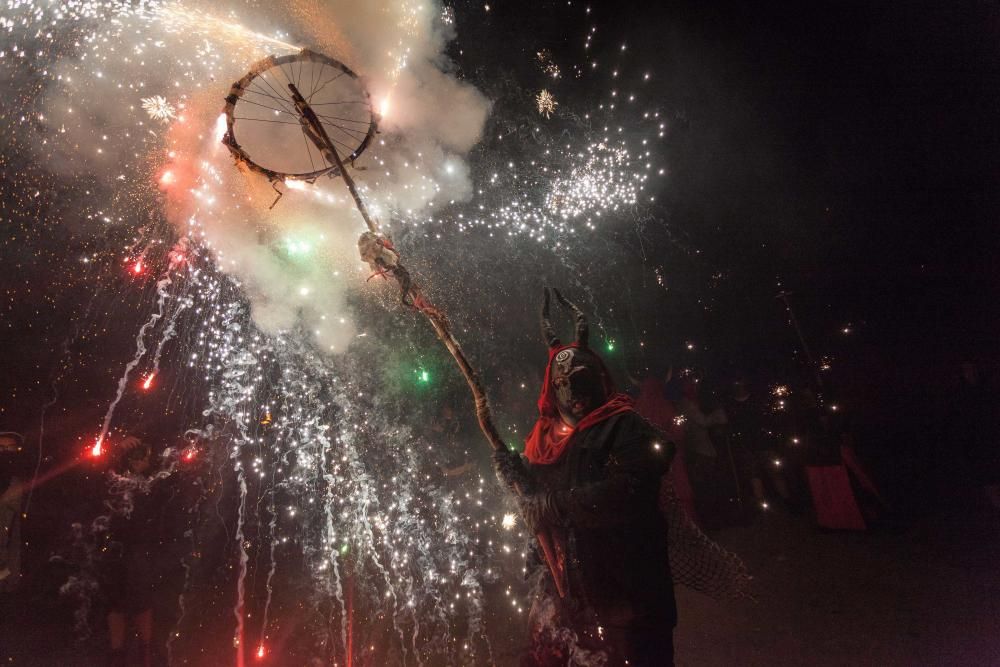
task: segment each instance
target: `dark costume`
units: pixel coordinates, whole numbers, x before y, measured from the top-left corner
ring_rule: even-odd
[[[119,485],[126,490],[127,499],[115,499],[120,506],[113,513],[109,524],[108,541],[103,560],[103,576],[102,587],[106,594],[109,611],[122,613],[130,617],[154,607],[155,593],[166,589],[166,580],[176,577],[182,567],[181,560],[186,552],[182,536],[189,527],[189,513],[185,510],[183,484],[180,475],[161,472],[149,477],[127,473],[118,477]]]
[[[154,591],[157,583],[158,574],[154,565],[161,550],[159,522],[160,516],[152,494],[139,491],[133,495],[133,510],[127,515],[114,515],[110,524],[109,537],[111,541],[104,563],[104,586],[110,611],[119,612],[131,617],[152,608]]]
[[[611,378],[600,358],[586,347],[586,324],[581,312],[556,294],[557,298],[577,315],[577,342],[568,346],[560,345],[547,323],[547,302],[543,315],[543,331],[550,346],[549,363],[539,403],[539,418],[525,446],[526,466],[515,453],[499,452],[494,462],[501,480],[527,491],[521,508],[527,525],[542,541],[551,541],[555,563],[537,559],[538,593],[532,609],[532,652],[526,663],[536,665],[582,665],[597,652],[606,653],[609,665],[672,665],[672,629],[676,623],[676,607],[668,555],[668,525],[658,506],[661,480],[668,470],[674,447],[634,411],[631,398],[614,392]],[[564,577],[563,596],[557,591],[556,577]]]

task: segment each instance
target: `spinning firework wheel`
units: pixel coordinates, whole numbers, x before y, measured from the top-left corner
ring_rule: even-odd
[[[223,141],[238,161],[273,180],[295,179],[311,181],[325,174],[336,176],[341,174],[340,162],[353,161],[368,147],[377,131],[378,116],[372,108],[370,97],[359,77],[345,65],[330,57],[304,49],[299,53],[280,57],[270,56],[254,64],[248,73],[231,87],[224,110],[227,128]],[[328,149],[331,144],[338,155],[333,155]]]

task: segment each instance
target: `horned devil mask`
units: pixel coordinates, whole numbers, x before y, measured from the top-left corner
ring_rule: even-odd
[[[561,305],[573,314],[575,323],[575,342],[564,347],[555,333],[550,321],[550,290],[545,287],[541,318],[542,334],[553,356],[548,371],[549,380],[557,408],[564,421],[574,426],[585,416],[605,403],[611,394],[611,379],[600,357],[588,348],[588,324],[585,314],[556,289],[551,290]]]

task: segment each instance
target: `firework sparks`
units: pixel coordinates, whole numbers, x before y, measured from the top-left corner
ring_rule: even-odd
[[[146,111],[150,118],[166,124],[177,117],[177,108],[160,95],[151,97],[142,99],[141,101],[143,110]]]
[[[537,112],[546,118],[550,118],[555,111],[558,104],[553,95],[546,89],[542,89],[536,96]]]
[[[371,614],[392,619],[397,651],[432,663],[475,664],[488,653],[478,619],[484,603],[482,580],[497,575],[485,566],[495,555],[491,539],[518,526],[516,513],[495,519],[498,502],[482,479],[460,495],[429,486],[421,474],[420,434],[369,418],[385,408],[369,371],[319,353],[357,340],[341,290],[323,286],[354,282],[364,290],[364,275],[351,260],[332,259],[356,241],[354,228],[314,224],[313,219],[351,206],[335,187],[288,180],[289,194],[274,214],[254,199],[256,184],[235,169],[219,143],[228,128],[219,111],[222,81],[232,81],[262,56],[298,49],[283,32],[265,35],[246,29],[234,13],[222,18],[174,4],[60,3],[15,3],[20,44],[7,52],[22,60],[35,39],[51,96],[38,120],[53,137],[43,148],[92,165],[103,183],[99,195],[80,193],[87,219],[117,230],[137,219],[169,220],[175,227],[128,228],[129,241],[113,247],[113,272],[138,294],[157,278],[155,303],[136,317],[143,322],[98,436],[88,451],[96,458],[114,450],[113,428],[121,429],[131,405],[183,393],[190,412],[175,411],[199,442],[177,455],[192,470],[223,458],[240,491],[239,513],[226,518],[239,526],[238,650],[280,661],[278,644],[266,645],[272,580],[285,543],[292,541],[304,564],[299,575],[315,579],[315,609],[333,610],[328,644],[346,653],[350,577],[359,577],[377,599],[369,602]],[[652,160],[648,151],[612,128],[590,133],[565,148],[552,142],[531,163],[504,160],[492,175],[468,167],[462,148],[447,148],[385,133],[359,164],[360,187],[374,210],[402,223],[432,221],[456,234],[471,229],[562,242],[577,229],[592,229],[599,215],[637,204]],[[365,72],[384,84],[370,91],[381,113],[408,120],[414,109],[405,87],[394,88],[415,52],[414,39],[428,32],[426,7],[395,1],[389,59]],[[250,295],[273,286],[267,317],[257,322]],[[113,131],[92,122],[107,107],[122,111],[124,122]],[[42,35],[62,21],[67,35],[85,29],[84,38],[66,44]],[[469,620],[460,650],[438,639],[451,636],[458,615]],[[559,105],[547,89],[537,95],[538,113],[549,119]],[[259,562],[269,569],[266,592],[242,584],[256,577]],[[423,389],[439,377],[421,369],[416,384]],[[542,71],[555,79],[561,72],[550,56]],[[454,23],[454,9],[445,6],[440,20]],[[518,563],[518,549],[504,545],[502,551]],[[426,645],[443,645],[441,656],[428,655]],[[524,602],[511,595],[512,609],[521,613]],[[454,215],[436,217],[447,201]],[[170,371],[158,374],[161,352]],[[251,240],[242,250],[233,246],[242,236]],[[13,70],[15,59],[8,56],[0,65]],[[448,152],[436,164],[426,156]],[[147,369],[138,382],[130,373]],[[88,252],[84,264],[100,259]],[[212,430],[225,422],[225,435]]]

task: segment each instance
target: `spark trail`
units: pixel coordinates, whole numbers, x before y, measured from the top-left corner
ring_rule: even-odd
[[[147,351],[145,343],[145,337],[148,331],[153,328],[162,317],[170,296],[168,289],[172,282],[168,272],[156,283],[156,290],[158,297],[156,310],[149,319],[140,329],[136,338],[136,351],[132,360],[128,362],[118,383],[116,394],[109,406],[104,417],[99,435],[90,451],[92,456],[97,457],[103,453],[103,443],[108,433],[115,409],[123,397],[131,373],[141,361]]]

